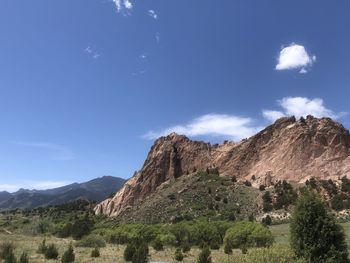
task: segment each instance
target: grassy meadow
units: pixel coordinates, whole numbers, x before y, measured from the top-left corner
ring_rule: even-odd
[[[38,246],[45,237],[47,245],[53,243],[57,246],[59,252],[61,256],[71,242],[75,245],[77,241],[70,238],[58,238],[54,236],[46,235],[34,235],[34,236],[17,232],[19,231],[11,232],[2,230],[0,233],[0,243],[5,242],[12,242],[15,246],[15,253],[18,258],[23,251],[28,253],[31,262],[35,263],[48,262],[60,262],[60,256],[58,260],[48,260],[42,255],[37,253]],[[98,258],[91,258],[90,253],[91,255],[92,248],[78,247],[74,246],[74,250],[76,258],[76,262],[82,262],[121,263],[127,262],[123,259],[123,254],[125,246],[121,245],[109,244],[107,243],[106,247],[100,249],[101,256]],[[270,226],[270,230],[272,231],[277,246],[286,247],[287,249],[289,242],[289,224],[283,224]],[[178,262],[174,259],[175,247],[165,247],[164,251],[155,251],[150,245],[150,258],[151,262],[165,262],[169,263]],[[241,255],[240,250],[234,250],[232,255],[229,256],[225,254],[222,247],[218,250],[211,250],[212,262],[242,262],[240,261],[236,261]],[[187,255],[182,262],[186,263],[195,262],[200,251],[198,247],[193,247],[190,252],[184,254]],[[346,233],[347,241],[350,247],[350,222],[341,223]]]

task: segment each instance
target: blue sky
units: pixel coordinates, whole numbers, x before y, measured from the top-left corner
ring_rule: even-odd
[[[13,191],[20,187],[33,188],[46,188],[77,181],[84,181],[107,174],[127,178],[141,167],[154,138],[172,131],[184,133],[192,138],[220,142],[226,139],[238,140],[252,134],[281,116],[294,114],[300,116],[311,113],[317,116],[331,116],[349,127],[348,105],[350,77],[350,31],[349,0],[331,1],[256,1],[142,0],[119,1],[105,0],[30,0],[1,0],[0,5],[0,189]]]

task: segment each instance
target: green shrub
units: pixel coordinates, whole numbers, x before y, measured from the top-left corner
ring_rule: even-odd
[[[242,221],[240,222],[236,222],[231,228],[227,230],[224,240],[224,244],[232,248],[240,248],[242,251],[248,248],[253,247],[263,247],[270,246],[273,242],[273,237],[269,229],[260,224],[253,222]]]
[[[185,253],[189,252],[191,249],[190,243],[187,241],[185,241],[182,245],[182,252]]]
[[[263,210],[264,212],[268,212],[272,210],[273,206],[272,208],[272,199],[269,191],[266,191],[262,197],[263,201]]]
[[[94,248],[91,252],[91,256],[92,258],[96,258],[100,257],[100,253],[99,248]]]
[[[80,247],[87,247],[94,248],[96,247],[101,248],[106,246],[106,243],[104,239],[99,235],[89,235],[84,237],[79,241],[77,242],[77,246]]]
[[[132,261],[133,257],[133,256],[135,253],[136,252],[136,248],[135,244],[129,243],[126,247],[124,251],[124,260],[127,261]]]
[[[90,234],[91,230],[92,230],[93,224],[92,220],[86,215],[85,217],[81,219],[77,219],[72,226],[71,230],[71,234],[74,239],[77,240],[81,239],[82,237],[87,235]]]
[[[71,243],[68,248],[64,253],[61,260],[62,263],[71,263],[75,261],[75,256],[74,251]]]
[[[303,196],[299,199],[292,216],[290,228],[291,234],[291,246],[297,256],[300,257],[305,258],[307,262],[314,263],[329,263],[333,262],[340,263],[349,263],[348,256],[347,245],[345,241],[345,235],[343,230],[340,225],[337,224],[333,216],[329,213],[319,197],[313,192],[306,191]]]
[[[18,263],[29,263],[29,258],[27,253],[23,252],[21,255],[20,259],[19,259]]]
[[[1,259],[3,259],[5,263],[17,263],[16,256],[15,258],[14,251],[14,247],[11,243],[7,243],[7,242],[1,245],[1,247],[0,255]]]
[[[55,245],[54,244],[50,244],[47,248],[45,252],[45,258],[48,259],[57,259],[58,257],[58,251]]]
[[[226,243],[224,246],[224,253],[228,255],[231,255],[232,253],[232,248],[229,243]]]
[[[37,253],[41,254],[45,254],[45,253],[47,249],[46,243],[46,239],[44,239],[39,245],[37,252]]]
[[[270,215],[267,215],[266,217],[262,219],[262,224],[267,225],[268,226],[272,224],[272,219]]]
[[[157,237],[152,243],[152,247],[157,251],[162,251],[164,249],[163,244],[163,243],[158,235]]]
[[[178,261],[183,261],[184,257],[180,248],[177,248],[175,252],[175,260]]]
[[[198,254],[198,258],[197,262],[200,263],[209,263],[213,262],[211,260],[211,253],[209,247],[206,245],[204,245],[199,255]]]
[[[4,242],[6,243],[3,243],[0,247],[0,258],[5,260],[8,255],[10,255],[14,253],[14,247],[12,243]]]
[[[147,263],[148,261],[148,257],[149,249],[147,244],[143,242],[137,247],[135,252],[132,258],[132,263]]]

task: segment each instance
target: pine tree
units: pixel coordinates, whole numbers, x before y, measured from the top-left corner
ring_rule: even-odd
[[[291,230],[291,246],[297,256],[305,259],[311,263],[349,263],[348,257],[347,246],[344,232],[340,225],[338,225],[333,217],[326,208],[319,197],[313,192],[306,191],[303,196],[299,199],[293,214],[290,228]]]
[[[74,251],[71,243],[68,248],[64,253],[62,257],[62,258],[61,262],[64,263],[71,263],[75,261],[75,256]]]
[[[198,257],[198,261],[196,262],[201,263],[209,263],[213,262],[211,260],[211,252],[208,246],[209,245],[204,245]]]

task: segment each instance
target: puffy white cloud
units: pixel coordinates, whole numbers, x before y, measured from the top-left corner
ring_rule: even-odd
[[[148,15],[156,20],[158,19],[158,16],[154,10],[148,10]]]
[[[118,13],[119,12],[123,9],[126,8],[124,9],[131,10],[133,8],[133,4],[129,1],[131,0],[112,0],[115,4],[117,8]]]
[[[277,101],[279,105],[282,109],[281,111],[271,110],[263,110],[262,115],[270,121],[274,121],[279,118],[285,116],[295,116],[296,118],[305,117],[308,115],[312,115],[315,117],[330,117],[335,119],[340,117],[345,113],[336,113],[330,109],[326,108],[322,99],[318,98],[311,99],[304,97],[287,97]]]
[[[308,54],[304,46],[293,43],[290,46],[282,48],[282,49],[277,60],[276,70],[278,70],[300,69],[300,71],[299,72],[303,74],[307,73],[307,67],[310,67],[316,60],[316,56],[312,56]]]
[[[164,136],[174,132],[188,136],[224,136],[229,137],[234,140],[238,140],[249,137],[259,131],[262,127],[256,127],[253,123],[253,119],[231,115],[219,114],[207,114],[194,119],[186,125],[179,125],[168,128],[158,132],[152,131],[148,132],[144,137],[148,139],[155,139],[161,136]]]

